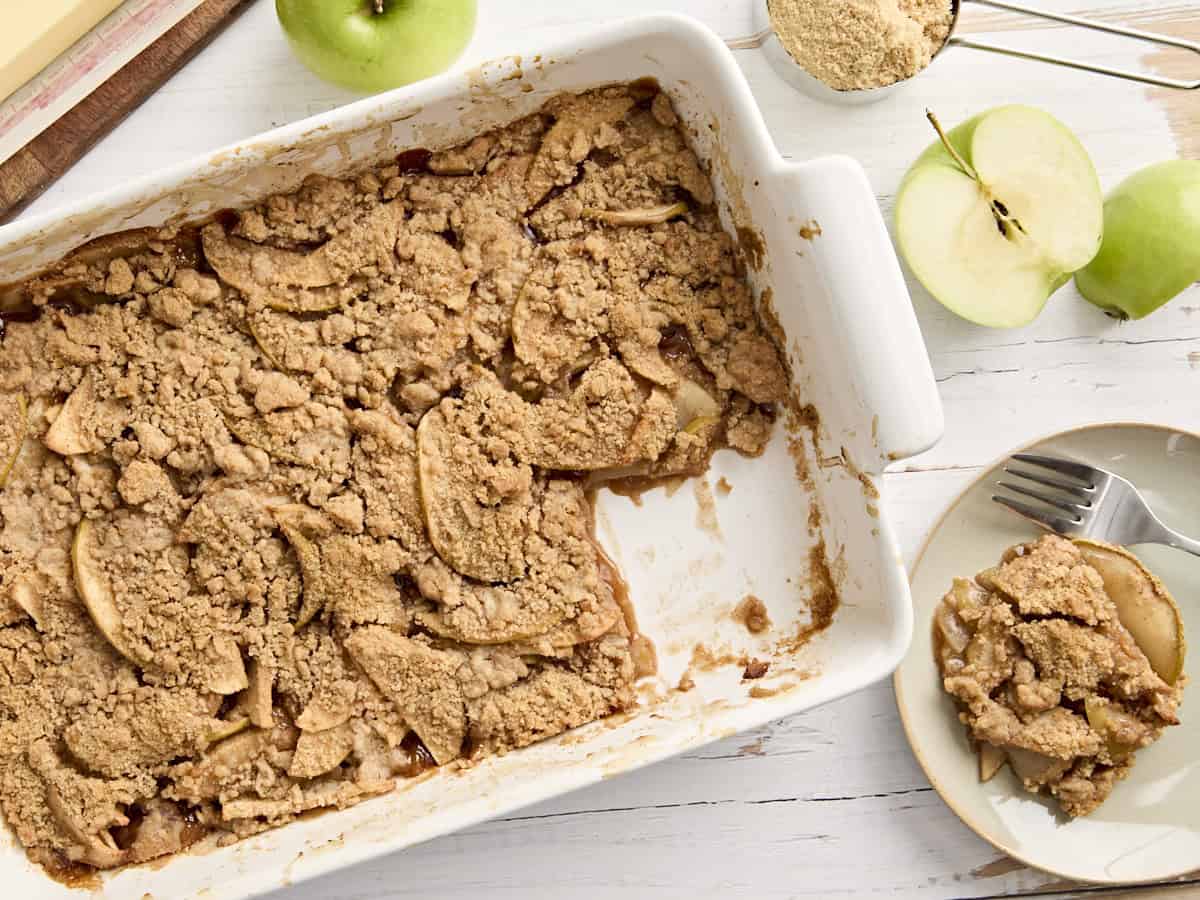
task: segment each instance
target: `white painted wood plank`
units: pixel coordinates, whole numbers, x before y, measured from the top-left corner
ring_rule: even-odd
[[[931,790],[906,746],[888,683],[835,704],[452,837],[280,893],[280,898],[509,897],[818,897],[869,894],[902,897],[998,897],[1054,887],[1049,877],[997,862],[997,853],[960,824]],[[1195,292],[1142,323],[1114,324],[1065,289],[1032,327],[1007,333],[977,329],[951,316],[913,284],[914,299],[946,404],[948,432],[941,446],[886,477],[886,500],[908,560],[945,504],[993,457],[1040,433],[1091,420],[1152,419],[1200,429],[1200,406],[1194,403],[1200,370],[1200,293]],[[954,49],[892,102],[871,108],[826,107],[794,92],[751,50],[737,54],[782,153],[796,160],[841,151],[862,161],[887,213],[904,168],[931,139],[922,111],[931,105],[947,123],[1004,101],[1043,105],[1069,124],[1088,147],[1107,186],[1142,164],[1176,155],[1168,119],[1144,88]],[[34,205],[35,211],[271,127],[331,108],[354,97],[317,81],[292,58],[277,29],[271,0],[262,0]],[[640,0],[482,1],[480,32],[462,64],[507,52],[513,41],[644,10]],[[969,21],[1006,41],[1134,66],[1143,51],[1102,38],[1074,35],[1057,26],[1028,27],[1003,14],[968,8]],[[696,14],[728,38],[750,31],[750,0],[676,0],[653,5]],[[1091,0],[1090,8],[1166,24],[1198,13],[1194,3]],[[1047,7],[1079,11],[1076,0],[1040,0]]]
[[[377,896],[469,897],[483,883],[501,895],[560,896],[560,886],[548,883],[545,863],[571,875],[571,896],[598,897],[617,887],[671,896],[755,893],[767,897],[826,896],[867,887],[903,897],[918,887],[937,887],[929,896],[965,895],[957,876],[965,859],[975,868],[996,859],[994,851],[941,812],[943,808],[911,758],[900,734],[889,685],[881,685],[836,705],[729,740],[681,758],[413,850],[403,858],[404,881]],[[376,896],[371,882],[399,868],[390,860],[296,888],[295,897],[329,896],[331,885],[352,885],[366,896]],[[1005,881],[1009,887],[1033,886],[1045,880],[1024,872]],[[974,888],[975,894],[994,892],[991,880]],[[293,871],[303,874],[303,860]]]

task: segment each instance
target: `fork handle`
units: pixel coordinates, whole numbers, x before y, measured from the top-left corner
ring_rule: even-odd
[[[1164,526],[1164,535],[1161,543],[1190,553],[1200,557],[1200,542],[1187,537]]]

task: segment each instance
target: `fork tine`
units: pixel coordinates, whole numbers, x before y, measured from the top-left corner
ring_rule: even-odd
[[[1032,465],[1052,470],[1086,482],[1094,487],[1096,479],[1097,470],[1088,465],[1061,458],[1022,453],[1012,455],[1012,459]]]
[[[1030,481],[1065,492],[1082,500],[1087,498],[1088,489],[1074,482],[1046,477],[1039,474],[1018,469],[1005,465],[1003,471],[1021,479]]]
[[[999,482],[998,487],[1029,497],[1072,514],[1077,524],[1081,519],[1078,513],[1086,507],[1063,499],[1052,497],[1010,482]]]
[[[1061,534],[1067,534],[1077,530],[1077,523],[1062,518],[1019,501],[999,495],[993,495],[991,499],[1030,520],[1044,527]]]

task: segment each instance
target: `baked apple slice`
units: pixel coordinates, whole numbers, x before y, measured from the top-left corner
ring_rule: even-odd
[[[359,294],[364,287],[351,277],[372,265],[388,272],[395,268],[394,248],[403,211],[401,204],[386,204],[376,208],[352,228],[347,229],[317,249],[309,252],[294,251],[258,244],[230,235],[217,223],[210,224],[201,232],[206,259],[223,281],[250,297],[260,299],[271,308],[284,311],[309,313],[328,312],[339,308]]]
[[[249,666],[249,683],[245,698],[245,705],[249,720],[255,727],[268,728],[273,725],[273,689],[275,678],[274,668],[259,659],[252,659]]]
[[[491,405],[473,388],[463,400],[448,398],[422,416],[416,434],[421,503],[430,540],[441,558],[460,574],[485,582],[509,582],[523,578],[527,569],[525,546],[529,523],[536,507],[531,467],[513,457],[510,446],[487,430],[482,421]]]
[[[116,701],[115,708],[78,712],[63,733],[63,742],[73,757],[88,771],[108,777],[132,776],[143,768],[164,765],[175,759],[192,756],[228,731],[230,724],[212,717],[207,694],[191,689],[150,688],[141,690],[136,700],[125,698]]]
[[[319,696],[309,702],[297,717],[295,723],[297,727],[306,732],[322,732],[343,725],[353,715],[353,709],[350,703],[340,698],[330,698]]]
[[[676,422],[677,428],[690,434],[696,434],[711,426],[720,423],[722,409],[718,401],[696,382],[682,377],[676,389],[674,398],[676,407]]]
[[[95,425],[97,409],[97,397],[93,375],[88,371],[67,399],[45,436],[45,444],[50,450],[65,456],[87,453],[100,449],[100,444],[95,433]]]
[[[296,778],[313,778],[325,774],[340,765],[350,754],[354,748],[355,740],[353,725],[348,721],[337,726],[319,732],[301,731],[288,771],[289,776]]]
[[[979,782],[989,782],[1000,770],[1009,759],[1004,749],[987,742],[981,742],[978,747],[979,755]]]
[[[217,800],[221,794],[233,788],[240,780],[272,746],[274,731],[255,728],[248,728],[210,745],[199,758],[182,763],[176,770],[174,791],[177,799],[195,804]]]
[[[545,399],[529,406],[525,434],[512,434],[519,458],[538,468],[554,470],[595,471],[656,459],[666,450],[676,433],[676,404],[665,391],[655,388],[647,395],[624,366],[613,359],[602,359],[585,370],[568,395]]]
[[[582,217],[613,226],[622,227],[650,226],[664,223],[687,212],[688,206],[684,201],[641,209],[610,210],[586,207],[582,210]]]
[[[215,694],[228,695],[239,693],[247,688],[249,684],[244,661],[239,646],[233,638],[227,635],[218,635],[211,642],[206,653],[206,687]]]
[[[1109,755],[1116,759],[1124,757],[1153,741],[1160,730],[1122,709],[1112,701],[1095,696],[1085,698],[1085,714],[1090,726],[1104,736]]]
[[[43,627],[46,611],[43,597],[47,590],[46,577],[31,568],[15,578],[6,594],[0,594],[0,628],[28,618],[32,620],[39,629]]]
[[[83,518],[77,527],[72,547],[72,563],[76,589],[96,627],[117,652],[130,661],[138,664],[142,662],[125,636],[123,622],[115,599],[110,580],[97,561],[97,538],[93,521]]]
[[[1075,542],[1088,563],[1100,573],[1106,591],[1116,606],[1120,620],[1145,655],[1156,674],[1169,684],[1174,684],[1182,674],[1186,651],[1183,623],[1179,608],[1161,581],[1146,569],[1136,556],[1123,548],[1078,538]]]
[[[345,642],[346,649],[357,664],[399,710],[440,766],[460,756],[467,731],[466,702],[457,674],[466,660],[465,654],[457,651],[437,649],[378,626],[369,626],[355,631]]]
[[[530,208],[536,206],[554,187],[567,185],[575,176],[575,167],[586,159],[589,153],[609,135],[617,135],[614,126],[634,107],[634,100],[626,94],[604,97],[563,97],[546,110],[555,116],[555,123],[545,132],[537,153],[529,168],[526,180],[527,200]]]
[[[277,508],[274,513],[281,530],[296,556],[300,569],[304,591],[302,604],[295,626],[297,630],[308,624],[321,610],[324,604],[323,572],[320,553],[316,543],[308,536],[311,527],[323,529],[326,525],[324,519],[304,505],[290,505]]]
[[[248,717],[243,716],[229,720],[217,720],[206,734],[205,739],[207,743],[214,743],[240,733],[249,727],[252,723]]]

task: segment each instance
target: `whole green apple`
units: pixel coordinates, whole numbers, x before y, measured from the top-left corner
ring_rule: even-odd
[[[1095,305],[1126,318],[1138,319],[1156,310],[1200,278],[1200,160],[1175,160],[1146,167],[1123,181],[1106,199],[1104,209],[1104,236],[1099,255],[1076,275],[1076,284],[1082,295]]]
[[[928,114],[939,138],[917,159],[901,183],[895,206],[896,239],[908,266],[933,297],[955,313],[974,323],[995,327],[1017,327],[1033,321],[1053,293],[1096,254],[1101,242],[1103,201],[1098,178],[1088,154],[1069,129],[1047,112],[1026,106],[1010,105],[989,110],[944,133],[933,114]]]
[[[276,0],[277,14],[293,50],[303,63],[321,78],[352,90],[368,93],[381,91],[426,78],[447,69],[469,42],[475,26],[476,0]]]

